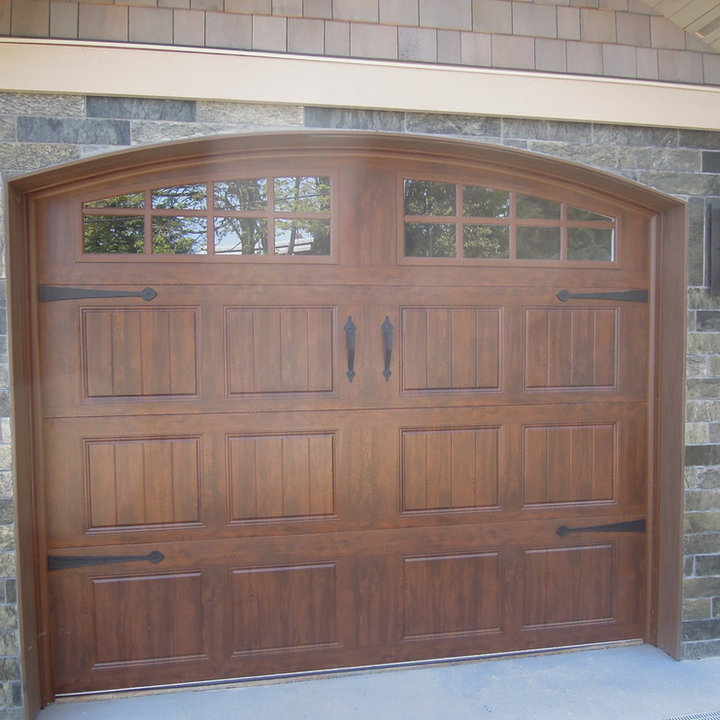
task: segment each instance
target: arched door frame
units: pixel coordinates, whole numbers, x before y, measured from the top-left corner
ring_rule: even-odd
[[[31,714],[50,698],[48,694],[49,659],[41,637],[49,613],[43,571],[36,559],[44,557],[43,508],[37,493],[40,459],[34,410],[38,402],[36,363],[32,356],[33,334],[35,231],[32,208],[36,198],[61,191],[69,185],[112,176],[127,176],[170,165],[197,164],[220,157],[260,157],[277,153],[312,153],[314,149],[375,153],[409,152],[425,158],[482,161],[484,165],[556,182],[561,186],[591,188],[620,203],[633,206],[652,217],[651,312],[655,353],[651,381],[650,500],[648,623],[645,639],[679,659],[681,638],[684,429],[687,216],[684,202],[609,174],[524,151],[455,140],[399,135],[322,131],[212,138],[136,149],[74,163],[15,179],[8,184],[9,228],[9,319],[11,349],[19,579],[26,706]]]

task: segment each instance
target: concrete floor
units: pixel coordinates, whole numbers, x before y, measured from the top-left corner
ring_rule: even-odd
[[[272,682],[250,682],[231,685],[58,701],[41,712],[40,720],[243,720],[475,720],[486,717],[495,720],[670,720],[720,720],[720,658],[678,662],[653,647],[639,645],[597,648],[568,652],[415,666],[372,671],[358,671]]]

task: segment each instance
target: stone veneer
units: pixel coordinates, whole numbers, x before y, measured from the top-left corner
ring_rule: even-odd
[[[437,115],[229,103],[0,93],[0,178],[4,181],[23,173],[132,146],[206,135],[309,128],[342,128],[452,136],[477,141],[503,144],[578,162],[615,173],[688,201],[690,210],[687,438],[686,501],[686,539],[684,652],[690,658],[720,654],[720,299],[710,297],[706,289],[707,265],[704,239],[706,208],[711,200],[720,199],[720,133],[675,129],[628,127],[588,123],[562,123],[470,116]],[[23,718],[14,544],[13,509],[5,284],[0,285],[0,494],[0,718]]]

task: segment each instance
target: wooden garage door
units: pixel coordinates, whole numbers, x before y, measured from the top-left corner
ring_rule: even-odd
[[[67,693],[609,641],[645,636],[648,373],[648,219],[630,206],[584,189],[457,158],[334,151],[223,158],[105,176],[43,198],[35,207],[39,398],[54,692]]]

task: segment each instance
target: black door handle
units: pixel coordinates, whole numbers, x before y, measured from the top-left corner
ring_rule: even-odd
[[[391,369],[390,369],[392,357],[393,343],[393,326],[388,316],[387,315],[381,326],[381,329],[384,335],[385,343],[385,365],[383,374],[387,382],[388,381],[392,373]]]
[[[351,383],[356,375],[354,369],[356,338],[356,326],[352,320],[352,316],[349,316],[344,328],[347,340],[347,362],[348,368],[346,374]]]

